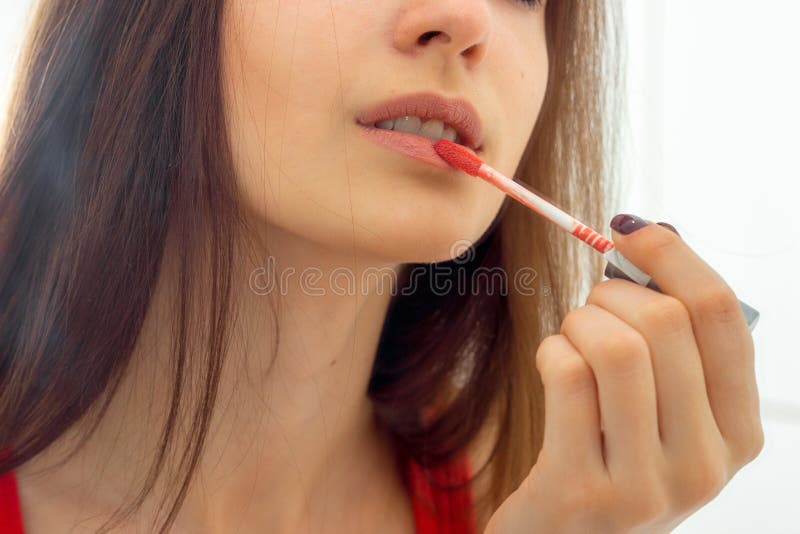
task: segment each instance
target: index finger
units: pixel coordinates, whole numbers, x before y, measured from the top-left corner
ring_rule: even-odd
[[[710,404],[721,433],[732,444],[756,440],[757,429],[751,423],[758,420],[758,395],[755,381],[753,340],[735,294],[722,277],[701,258],[676,234],[660,226],[633,216],[627,216],[620,229],[634,228],[628,235],[613,230],[613,240],[620,253],[642,270],[650,275],[663,293],[673,296],[683,302],[689,312],[697,345],[700,351]]]

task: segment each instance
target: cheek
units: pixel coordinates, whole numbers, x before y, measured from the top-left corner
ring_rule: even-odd
[[[265,221],[280,225],[280,217],[299,214],[301,207],[312,205],[324,206],[335,212],[346,210],[346,199],[341,191],[345,175],[344,132],[341,126],[341,81],[336,62],[336,42],[330,21],[320,17],[319,12],[299,2],[288,2],[231,0],[223,41],[222,66],[225,88],[225,105],[231,146],[244,205]]]
[[[527,89],[527,93],[524,97],[525,101],[530,103],[527,114],[529,123],[531,130],[535,123],[541,110],[547,88],[548,81],[549,67],[547,52],[543,49],[537,53],[537,59],[532,63],[530,71],[526,73],[525,78],[528,82],[523,84]]]
[[[540,113],[546,92],[548,77],[548,61],[546,53],[540,52],[533,55],[537,58],[524,67],[519,77],[517,101],[521,104],[514,110],[517,119],[512,122],[518,130],[518,138],[523,145],[519,148],[519,158],[522,154],[522,151],[526,146]]]
[[[505,167],[500,170],[513,174],[516,170],[516,166],[523,154],[540,113],[548,82],[549,63],[544,28],[544,17],[540,16],[532,23],[523,24],[513,23],[508,30],[506,42],[498,44],[497,49],[506,52],[496,60],[504,66],[496,70],[495,86],[499,94],[504,96],[503,101],[509,103],[501,107],[502,118],[500,122],[505,125],[505,130],[498,134],[502,139],[503,156],[499,156]]]

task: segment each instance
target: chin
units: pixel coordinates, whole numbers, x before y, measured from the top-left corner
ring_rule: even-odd
[[[429,263],[450,261],[462,254],[482,237],[491,226],[499,210],[503,197],[489,198],[472,195],[464,196],[461,201],[428,202],[426,195],[420,195],[417,202],[398,203],[394,205],[383,205],[383,209],[375,209],[375,204],[363,214],[369,216],[360,220],[370,231],[363,230],[357,233],[358,248],[365,254],[393,263]]]
[[[419,217],[414,221],[383,228],[378,235],[362,233],[359,245],[360,253],[391,263],[430,263],[450,261],[466,252],[469,247],[477,242],[489,228],[492,220],[490,216],[485,224],[465,224],[464,220],[454,221],[444,221],[440,218]]]
[[[403,181],[394,177],[401,185],[393,187],[383,187],[379,179],[371,182],[372,187],[353,187],[352,208],[343,202],[341,206],[330,203],[340,214],[352,209],[353,217],[334,216],[330,210],[320,209],[318,204],[309,204],[307,199],[292,196],[292,188],[282,189],[281,198],[284,205],[279,218],[275,217],[276,211],[255,207],[253,216],[272,228],[279,228],[287,238],[304,240],[312,247],[319,247],[322,254],[330,253],[339,257],[338,262],[352,263],[354,247],[358,263],[362,265],[395,265],[405,263],[429,263],[449,261],[462,254],[485,234],[497,215],[505,195],[479,183],[467,182],[468,187],[441,187],[433,190],[428,183],[424,188],[417,185],[402,185]],[[303,247],[313,255],[312,249]]]

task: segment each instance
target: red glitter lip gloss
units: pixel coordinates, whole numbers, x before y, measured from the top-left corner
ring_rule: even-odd
[[[507,177],[487,164],[470,149],[445,139],[440,139],[434,143],[434,149],[439,156],[453,166],[470,175],[482,178],[532,210],[542,215],[604,255],[608,264],[606,272],[616,272],[621,277],[660,292],[658,287],[649,275],[640,270],[616,249],[613,242],[533,192],[521,184]],[[740,306],[751,332],[755,326],[760,316],[758,311],[740,300]]]

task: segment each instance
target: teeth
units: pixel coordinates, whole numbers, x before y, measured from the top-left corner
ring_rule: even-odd
[[[404,116],[406,117],[401,117],[395,120],[394,131],[397,131],[409,133],[418,134],[421,126],[421,119],[417,117],[413,116]]]
[[[462,141],[453,128],[449,127],[446,127],[443,132],[442,137],[456,143],[462,144]]]
[[[435,141],[442,138],[442,134],[445,127],[443,122],[438,120],[430,120],[421,125],[419,131],[419,135]]]
[[[419,117],[413,116],[405,116],[394,119],[389,119],[381,121],[375,124],[375,128],[391,130],[419,135],[435,141],[441,139],[447,139],[453,142],[461,143],[462,141],[453,128],[438,120],[432,119],[423,123]]]

